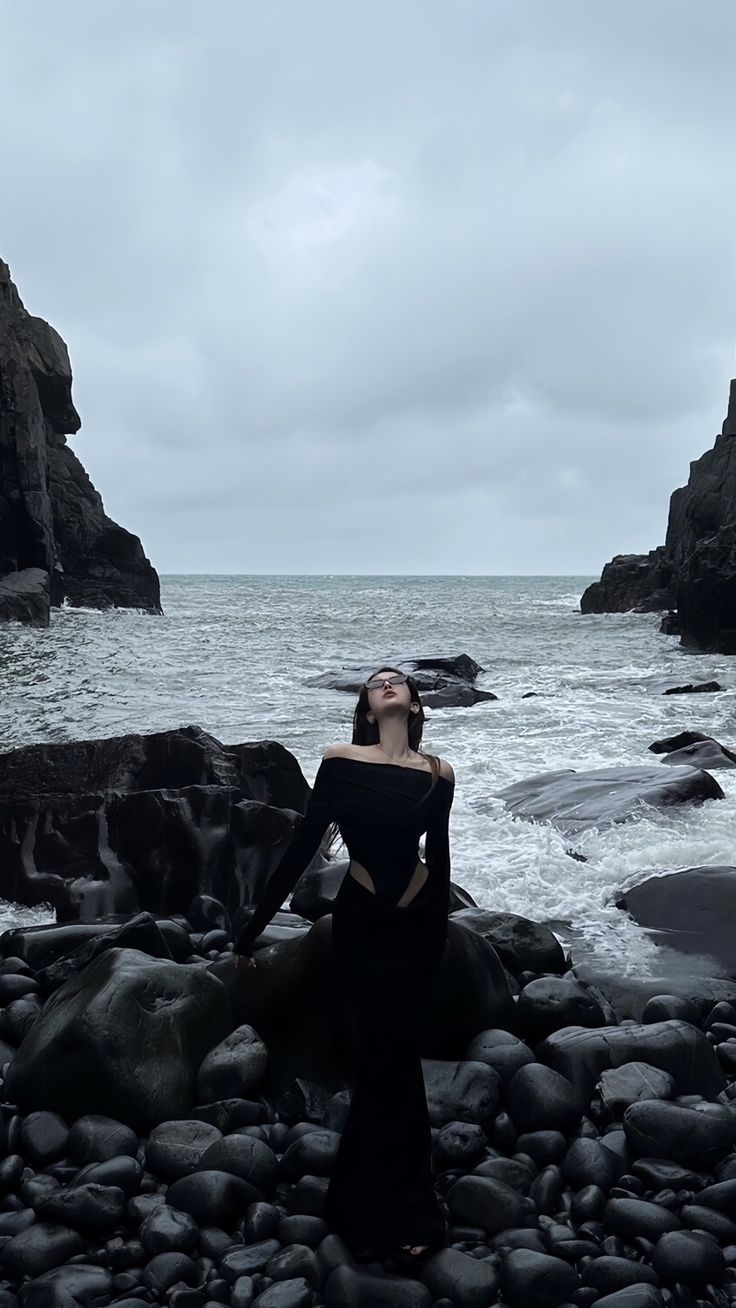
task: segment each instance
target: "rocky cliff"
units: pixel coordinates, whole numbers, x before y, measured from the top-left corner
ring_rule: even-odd
[[[671,497],[665,544],[645,555],[616,556],[604,569],[600,581],[587,588],[581,599],[582,613],[638,611],[677,608],[682,645],[693,650],[736,654],[736,380],[732,380],[727,417],[712,449],[691,464],[688,485],[675,490]]]
[[[72,375],[66,344],[48,323],[26,312],[6,264],[0,260],[0,619],[16,619],[38,625],[49,625],[49,606],[58,606],[66,600],[74,606],[139,608],[151,613],[161,613],[159,580],[138,539],[105,515],[102,500],[65,439],[79,430],[80,420],[71,398]]]

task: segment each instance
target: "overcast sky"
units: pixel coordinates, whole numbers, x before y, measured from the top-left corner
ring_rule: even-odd
[[[735,0],[292,0],[0,0],[0,247],[28,310],[52,322],[69,346],[82,429],[72,443],[114,519],[137,534],[159,572],[596,573],[613,553],[646,551],[664,540],[669,496],[721,427],[736,361]]]

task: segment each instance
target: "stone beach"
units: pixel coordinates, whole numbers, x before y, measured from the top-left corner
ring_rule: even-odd
[[[179,1308],[317,1308],[321,1305],[444,1308],[474,1306],[642,1308],[736,1304],[736,989],[734,952],[722,931],[712,976],[658,995],[629,979],[621,993],[584,974],[546,925],[480,907],[453,883],[445,960],[423,1041],[423,1067],[433,1133],[433,1178],[448,1220],[449,1242],[410,1277],[383,1263],[358,1263],[320,1215],[352,1088],[347,1013],[325,985],[331,938],[330,906],[348,863],[319,854],[258,942],[256,971],[236,970],[231,939],[304,806],[308,790],[295,758],[274,741],[224,747],[197,727],[176,732],[20,749],[0,757],[0,851],[14,884],[34,904],[51,887],[62,922],[8,929],[0,938],[0,1131],[0,1308],[159,1304]],[[666,768],[623,769],[597,820],[622,822],[638,794],[663,803],[714,803],[720,790],[710,773],[682,764]],[[529,820],[557,822],[571,835],[594,819],[599,778],[568,772],[530,778],[507,797]],[[735,869],[721,868],[708,879],[710,922],[730,903]],[[656,925],[672,896],[649,894],[647,923]],[[89,813],[108,814],[109,845],[100,859],[100,821]],[[695,868],[682,896],[703,894]],[[150,839],[150,872],[133,855]],[[654,742],[664,755],[693,742]],[[185,851],[180,833],[195,828],[200,835]],[[51,858],[48,832],[66,833]],[[716,767],[731,752],[709,750]]]

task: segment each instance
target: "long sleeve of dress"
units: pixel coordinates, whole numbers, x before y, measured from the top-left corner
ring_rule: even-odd
[[[319,767],[302,822],[268,880],[251,916],[237,937],[234,947],[236,954],[250,955],[255,941],[268,924],[313,858],[328,825],[334,820],[332,787],[322,761]]]
[[[429,874],[446,904],[449,912],[449,891],[451,872],[449,837],[449,819],[455,791],[454,781],[448,785],[438,787],[433,810],[428,823],[425,841],[425,859]]]

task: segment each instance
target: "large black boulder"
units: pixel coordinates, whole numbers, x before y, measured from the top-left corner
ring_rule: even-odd
[[[71,1121],[85,1113],[105,1113],[140,1130],[174,1115],[185,1116],[193,1102],[198,1069],[206,1053],[233,1028],[228,994],[219,980],[201,967],[151,959],[134,950],[109,950],[54,992],[17,1052],[6,1081],[6,1093],[24,1109],[49,1108]]]
[[[274,740],[226,746],[198,726],[189,726],[165,732],[26,746],[0,755],[0,860],[5,898],[25,905],[51,904],[59,921],[94,920],[117,912],[127,917],[141,910],[160,915],[182,913],[203,893],[218,898],[229,914],[256,899],[300,822],[310,791],[296,758]]]

